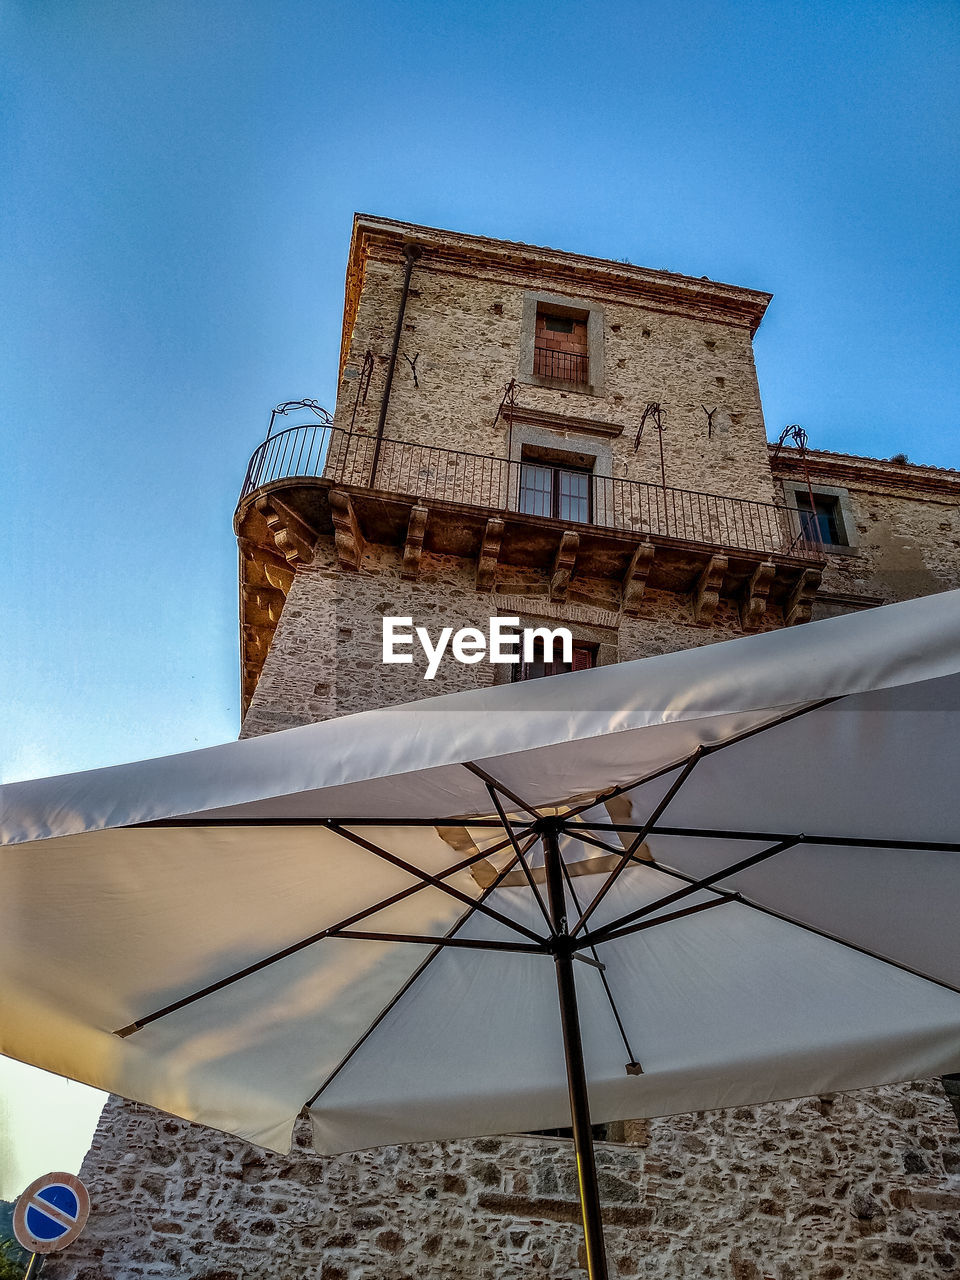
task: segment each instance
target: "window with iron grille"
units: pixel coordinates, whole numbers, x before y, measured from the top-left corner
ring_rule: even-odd
[[[526,461],[521,464],[520,483],[520,511],[527,514],[549,517],[569,522],[589,523],[592,519],[592,484],[591,471],[566,468],[543,462]]]
[[[536,317],[533,372],[537,376],[575,384],[587,384],[589,380],[588,329],[586,315],[558,314],[538,305]]]

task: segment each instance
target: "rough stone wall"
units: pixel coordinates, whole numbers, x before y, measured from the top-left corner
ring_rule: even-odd
[[[945,495],[929,496],[912,489],[879,491],[849,484],[850,503],[856,515],[859,543],[856,554],[829,556],[823,584],[823,590],[881,597],[888,603],[960,587],[960,483],[955,500]]]
[[[890,603],[960,587],[960,471],[814,451],[808,457],[809,480],[815,496],[819,490],[842,496],[843,517],[851,526],[847,533],[851,546],[828,555],[819,599],[814,604],[814,618],[846,611],[845,597],[870,596]],[[798,455],[793,450],[773,467],[782,496],[785,483],[806,486],[806,476]],[[832,594],[842,598],[832,602]]]
[[[48,1280],[126,1280],[183,1276],[199,1280],[530,1280],[577,1280],[584,1276],[573,1148],[565,1139],[510,1137],[387,1148],[324,1159],[308,1152],[309,1133],[300,1131],[289,1158],[272,1156],[225,1136],[116,1099],[108,1106],[82,1173],[94,1205],[87,1231],[69,1251],[46,1262]],[[931,1082],[782,1104],[633,1124],[630,1144],[598,1143],[597,1155],[611,1276],[690,1280],[956,1280],[960,1275],[960,1133],[938,1083]]]
[[[668,592],[649,591],[638,618],[621,613],[618,601],[608,609],[574,602],[551,603],[546,572],[502,568],[494,593],[476,593],[474,563],[423,553],[418,582],[403,581],[400,550],[368,546],[360,573],[342,572],[338,567],[331,539],[321,538],[313,564],[296,575],[243,726],[244,737],[358,711],[491,684],[510,677],[507,668],[484,661],[468,667],[447,657],[432,682],[423,680],[426,662],[419,643],[407,650],[415,657],[411,665],[382,665],[382,616],[410,616],[436,639],[442,627],[476,626],[486,633],[491,615],[520,617],[522,625],[567,625],[576,640],[597,645],[600,663],[628,660],[729,639],[742,634],[735,603],[722,599],[708,628],[694,623],[691,601]],[[767,630],[783,624],[779,611],[773,608],[763,624]]]
[[[599,294],[595,286],[582,299],[603,309],[604,378],[600,395],[521,382],[516,399],[522,407],[623,425],[623,434],[613,440],[614,476],[661,484],[657,430],[647,430],[636,454],[633,442],[644,406],[652,400],[663,404],[665,469],[668,486],[772,502],[774,496],[750,334],[748,327],[651,309],[610,289]],[[508,428],[504,417],[494,426],[505,385],[519,374],[524,292],[536,288],[570,295],[570,286],[543,274],[534,282],[496,264],[457,273],[426,254],[414,267],[385,429],[387,438],[426,443],[462,451],[508,457]],[[337,426],[371,434],[375,431],[401,294],[403,263],[398,253],[396,261],[369,261],[335,412]],[[357,403],[357,385],[366,351],[374,355],[374,371],[365,403]],[[415,359],[418,387],[406,358]],[[710,428],[703,407],[716,412]]]

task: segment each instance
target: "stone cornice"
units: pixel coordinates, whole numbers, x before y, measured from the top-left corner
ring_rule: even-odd
[[[400,264],[405,244],[415,243],[422,249],[422,263],[435,269],[454,271],[474,276],[495,271],[508,272],[518,283],[534,282],[541,287],[548,282],[561,291],[634,303],[651,309],[691,315],[701,319],[745,327],[754,334],[773,295],[709,280],[541,247],[447,231],[361,214],[355,216],[346,280],[343,336],[341,348],[341,373],[355,317],[366,264],[370,258]]]
[[[890,490],[906,490],[918,497],[946,497],[960,502],[960,472],[917,465],[829,452],[807,450],[806,465],[812,480],[852,488]],[[798,450],[783,447],[775,462],[773,456],[777,446],[769,445],[771,464],[775,476],[781,479],[802,480],[806,474]]]

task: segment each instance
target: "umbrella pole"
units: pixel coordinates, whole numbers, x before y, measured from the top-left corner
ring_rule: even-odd
[[[567,914],[557,829],[549,825],[542,831],[549,906],[555,934],[554,954],[572,1124],[589,1280],[608,1280],[599,1194],[572,958],[573,946],[568,936]]]

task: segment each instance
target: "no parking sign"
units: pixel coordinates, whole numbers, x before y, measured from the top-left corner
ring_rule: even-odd
[[[65,1247],[77,1238],[85,1225],[89,1211],[89,1196],[82,1182],[73,1174],[58,1172],[42,1176],[29,1185],[18,1199],[13,1217],[14,1234],[20,1245],[35,1254],[47,1254]]]

